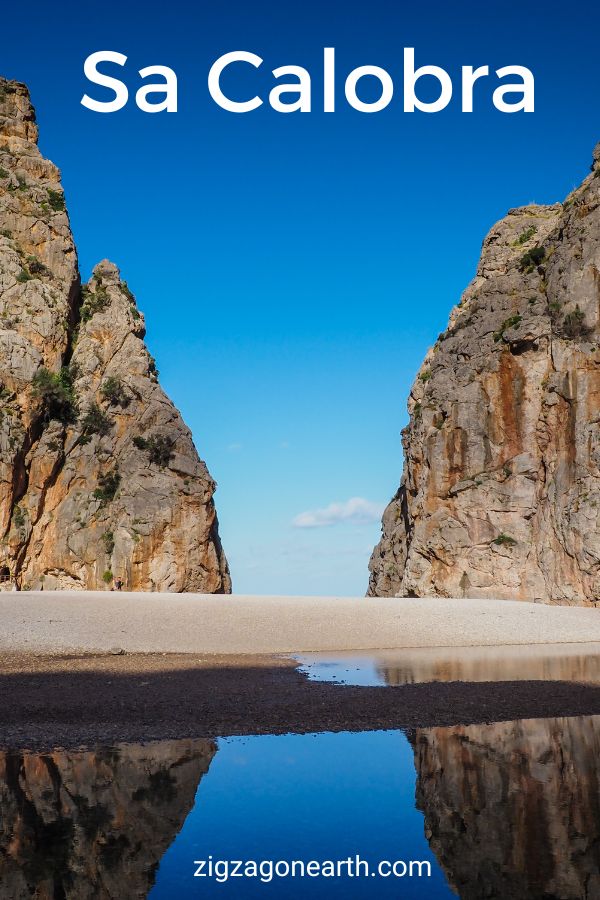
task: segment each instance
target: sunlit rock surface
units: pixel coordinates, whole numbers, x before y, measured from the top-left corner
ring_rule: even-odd
[[[384,513],[382,537],[371,558],[370,595],[501,597],[569,604],[596,604],[600,598],[600,169],[596,149],[593,171],[563,204],[515,208],[492,229],[485,240],[476,276],[450,315],[449,326],[428,353],[414,383],[408,403],[410,422],[403,434],[404,469],[399,490]]]
[[[0,535],[0,588],[9,588],[16,580],[22,588],[97,589],[121,580],[127,590],[230,592],[228,566],[220,542],[213,498],[215,485],[194,447],[189,429],[159,385],[155,364],[144,344],[145,324],[134,297],[111,262],[99,263],[89,284],[82,287],[58,169],[39,154],[34,112],[25,86],[0,79]],[[176,294],[165,301],[176,305]]]

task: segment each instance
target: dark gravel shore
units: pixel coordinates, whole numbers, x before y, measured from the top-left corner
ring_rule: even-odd
[[[600,687],[573,683],[536,681],[466,683],[460,682],[414,684],[392,687],[347,686],[309,681],[289,659],[266,657],[198,657],[194,655],[114,655],[62,657],[3,655],[0,659],[0,747],[45,749],[170,739],[270,733],[392,729],[483,723],[517,719],[600,714]]]

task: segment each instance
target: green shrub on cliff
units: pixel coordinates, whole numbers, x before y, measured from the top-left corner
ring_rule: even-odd
[[[93,497],[104,505],[112,501],[115,497],[121,481],[121,476],[116,468],[111,471],[98,476],[98,486],[93,493]]]
[[[118,405],[125,408],[130,403],[130,399],[120,378],[113,376],[109,376],[103,383],[100,390],[103,399],[112,405]]]
[[[114,551],[115,543],[114,535],[113,531],[107,530],[102,534],[101,539],[103,543],[106,555],[110,557]]]
[[[40,402],[44,416],[47,420],[56,419],[66,424],[72,424],[76,420],[77,414],[76,396],[73,385],[74,373],[70,367],[64,367],[57,373],[50,372],[47,368],[41,367],[33,377],[32,386],[33,396]]]
[[[537,228],[533,225],[526,229],[519,235],[515,241],[513,246],[521,246],[524,244],[537,232]]]
[[[12,518],[15,528],[20,531],[25,528],[26,520],[25,515],[18,504],[14,509]]]
[[[95,291],[91,291],[89,287],[82,287],[81,294],[82,301],[80,309],[80,317],[82,322],[88,322],[96,313],[104,311],[110,303],[110,298],[105,288],[101,286],[97,286]]]
[[[516,314],[504,320],[504,321],[498,331],[494,332],[493,337],[495,344],[504,339],[504,334],[505,330],[509,328],[518,326],[522,320],[522,316],[520,314]]]
[[[94,434],[105,435],[110,431],[111,426],[111,422],[109,418],[100,408],[95,402],[92,402],[80,420],[80,425],[84,436],[90,437]]]
[[[146,450],[148,453],[149,462],[162,468],[167,467],[174,455],[175,440],[169,436],[161,435],[154,435],[147,439],[138,434],[133,439],[133,443],[136,448],[140,450]]]
[[[42,275],[49,274],[48,268],[35,256],[27,256],[27,267],[29,272],[31,276],[38,275]]]
[[[517,541],[512,537],[504,533],[500,533],[492,542],[494,544],[500,546],[512,546],[516,545]]]
[[[544,248],[539,246],[536,246],[524,254],[521,258],[519,264],[520,271],[527,274],[532,272],[544,261],[546,254]]]
[[[592,329],[585,323],[585,315],[577,303],[576,308],[565,315],[562,326],[563,333],[569,338],[584,337],[590,334]]]
[[[64,195],[60,192],[48,188],[48,203],[51,209],[56,212],[61,212],[65,210],[65,204]]]

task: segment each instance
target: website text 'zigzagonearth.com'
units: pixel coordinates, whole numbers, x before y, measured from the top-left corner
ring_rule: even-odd
[[[377,877],[382,878],[431,877],[431,864],[425,860],[384,860],[371,864],[358,855],[336,860],[254,860],[231,860],[215,859],[211,856],[204,860],[194,860],[194,877],[214,879],[217,883],[224,883],[233,878],[256,878],[266,884],[277,878],[330,878],[335,877],[362,878]]]

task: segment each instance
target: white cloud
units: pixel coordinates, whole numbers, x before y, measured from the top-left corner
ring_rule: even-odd
[[[379,520],[383,512],[385,505],[359,497],[354,497],[344,502],[334,502],[323,508],[303,512],[294,517],[291,524],[297,528],[315,528],[329,526],[344,522],[355,524],[364,524]]]
[[[228,445],[227,450],[230,452],[237,452],[241,450],[243,445],[241,443],[235,442]]]

